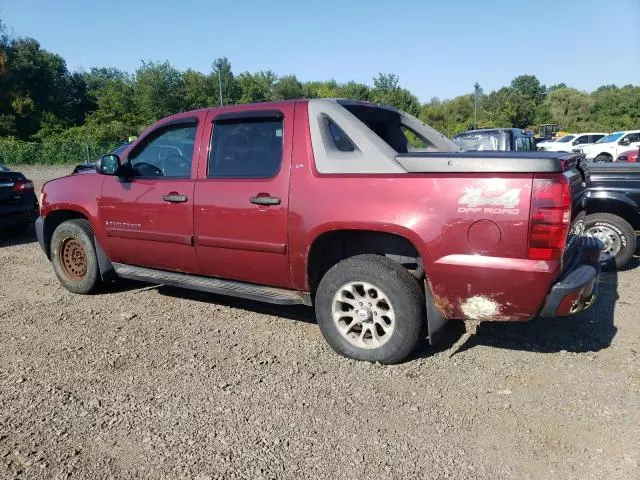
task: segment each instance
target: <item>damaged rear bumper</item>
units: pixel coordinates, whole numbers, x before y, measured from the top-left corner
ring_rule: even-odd
[[[539,315],[541,317],[551,317],[572,315],[588,308],[595,302],[597,296],[599,277],[601,269],[599,259],[601,244],[599,240],[589,237],[580,237],[572,247],[575,251],[559,280],[553,286]]]

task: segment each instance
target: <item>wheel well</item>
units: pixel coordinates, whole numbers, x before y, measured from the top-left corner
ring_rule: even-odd
[[[53,233],[60,224],[68,220],[75,219],[87,219],[84,215],[76,211],[66,210],[61,210],[52,212],[46,216],[46,219],[44,227],[44,240],[47,257],[50,257],[50,244]]]
[[[371,231],[348,230],[342,231],[327,232],[316,239],[313,243],[308,256],[307,271],[309,286],[312,292],[315,292],[324,274],[333,266],[342,260],[356,255],[367,254],[376,254],[383,255],[403,265],[418,278],[422,278],[424,274],[423,264],[419,254],[414,245],[404,237],[394,234]]]
[[[613,157],[610,153],[604,152],[600,152],[602,153],[597,154],[595,158],[602,156],[609,157],[609,158],[613,158]]]
[[[640,214],[632,207],[620,202],[608,201],[597,201],[590,204],[587,212],[588,214],[601,213],[606,213],[614,215],[624,219],[631,225],[634,230],[640,230]]]

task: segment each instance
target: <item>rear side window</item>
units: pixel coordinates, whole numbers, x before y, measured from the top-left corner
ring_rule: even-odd
[[[528,137],[516,137],[515,146],[516,147],[516,151],[530,151],[532,150],[532,146],[530,141]]]
[[[344,132],[340,127],[339,127],[331,120],[327,118],[327,127],[333,141],[334,145],[336,149],[342,152],[351,152],[355,151],[355,146],[348,136]]]
[[[214,123],[208,162],[207,178],[272,178],[278,173],[282,160],[283,134],[283,120],[279,118],[245,118]]]

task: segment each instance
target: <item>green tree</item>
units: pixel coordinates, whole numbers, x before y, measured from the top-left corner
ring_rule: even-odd
[[[167,62],[142,62],[142,66],[136,71],[134,89],[134,101],[137,120],[143,124],[149,124],[161,118],[180,111],[183,104],[184,94],[184,79],[181,73]]]
[[[419,115],[420,111],[420,104],[416,96],[412,94],[406,89],[400,88],[398,75],[392,74],[388,74],[380,73],[374,80],[374,87],[371,93],[371,99],[377,103],[390,105],[413,115]]]
[[[593,124],[594,101],[589,95],[572,88],[560,88],[550,92],[545,101],[552,119],[556,123],[563,129],[577,131],[589,129]]]
[[[492,92],[486,96],[483,102],[484,112],[485,117],[493,126],[507,127],[526,128],[534,124],[536,113],[536,105],[533,99],[529,98],[514,88],[510,87],[504,87],[496,91]]]
[[[89,99],[92,103],[92,112],[88,120],[95,123],[105,123],[116,121],[132,124],[136,124],[136,118],[134,100],[134,80],[130,75],[114,68],[106,68],[93,68],[83,76],[88,88]]]
[[[293,74],[279,78],[273,87],[273,100],[290,99],[297,99],[302,98],[303,94],[302,85]]]
[[[371,100],[371,89],[367,85],[351,81],[341,85],[338,87],[337,92],[338,97],[357,100],[366,101]]]
[[[303,84],[303,98],[336,98],[340,96],[339,93],[340,88],[338,84],[335,80],[331,80],[327,81],[317,81],[307,82]]]
[[[602,86],[589,96],[593,101],[593,127],[597,126],[601,129],[611,131],[617,130],[638,128],[640,124],[640,87],[629,85],[619,88],[614,85]]]
[[[263,71],[255,74],[245,72],[239,75],[237,80],[240,93],[239,103],[247,103],[268,101],[273,99],[273,93],[277,78],[276,74],[271,71]]]
[[[532,101],[536,104],[541,103],[544,97],[546,88],[542,85],[536,76],[532,75],[520,75],[511,81],[511,88],[520,94],[524,99]]]
[[[184,98],[182,102],[184,110],[189,110],[213,106],[219,103],[217,86],[214,83],[212,78],[192,69],[189,69],[183,73],[184,89]]]

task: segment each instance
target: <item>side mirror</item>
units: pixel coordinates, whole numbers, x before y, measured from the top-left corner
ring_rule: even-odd
[[[623,139],[619,141],[619,145],[628,146],[630,145],[630,143],[629,139]]]
[[[577,140],[573,140],[572,143],[573,146],[578,145],[578,141]]]
[[[96,161],[95,167],[97,172],[101,174],[108,175],[116,175],[121,167],[121,162],[119,156],[115,154],[106,154]]]

